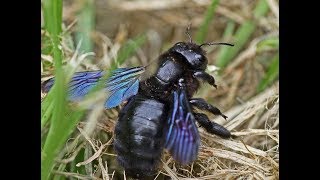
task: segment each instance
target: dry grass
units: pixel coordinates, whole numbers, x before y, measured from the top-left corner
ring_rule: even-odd
[[[257,23],[257,29],[247,44],[219,76],[213,72],[219,87],[216,91],[208,86],[203,86],[195,96],[206,99],[217,106],[229,117],[227,122],[223,118],[209,116],[214,121],[223,125],[233,133],[232,139],[223,139],[207,133],[199,127],[202,142],[198,160],[187,166],[182,166],[175,162],[166,151],[163,156],[160,171],[156,179],[164,179],[168,176],[173,179],[279,179],[279,96],[278,81],[258,95],[256,90],[260,79],[265,73],[265,66],[256,59],[260,57],[271,57],[272,51],[268,51],[261,53],[257,52],[257,43],[269,36],[278,36],[278,2],[274,0],[267,0],[271,10],[269,14]],[[97,21],[96,30],[91,34],[95,45],[94,51],[96,55],[93,61],[84,61],[78,71],[88,70],[107,69],[110,65],[110,60],[116,56],[121,44],[130,38],[140,33],[146,32],[148,39],[147,45],[140,49],[137,54],[126,62],[127,66],[146,64],[155,58],[175,42],[187,39],[183,32],[191,21],[192,29],[196,31],[203,19],[203,12],[210,3],[210,0],[192,1],[181,0],[169,1],[161,1],[161,5],[157,3],[148,3],[144,0],[132,1],[111,1],[107,2],[99,0],[96,3]],[[112,148],[113,131],[117,118],[119,108],[110,110],[103,110],[102,106],[88,113],[85,120],[81,122],[61,153],[55,173],[71,179],[126,179],[124,172],[119,168],[115,160],[115,154]],[[210,26],[207,41],[226,41],[221,39],[227,20],[232,19],[238,26],[251,17],[252,10],[256,1],[221,0],[216,12],[214,21]],[[64,8],[64,19],[66,24],[73,24],[67,28],[71,32],[76,31],[75,25],[77,20],[75,14],[79,8],[79,4],[66,1]],[[67,38],[62,45],[66,57],[74,57],[74,50],[67,45]],[[218,50],[213,48],[208,53],[209,64],[214,65]],[[53,72],[52,66],[46,66],[41,69],[45,79]],[[42,55],[42,62],[51,63],[53,57]],[[85,58],[89,54],[82,55],[77,54],[78,59]],[[90,103],[101,102],[101,99]],[[79,156],[84,157],[80,162]]]

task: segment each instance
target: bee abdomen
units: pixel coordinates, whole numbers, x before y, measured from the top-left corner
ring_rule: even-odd
[[[115,128],[115,135],[114,148],[118,155],[117,159],[120,165],[123,166],[127,173],[134,177],[150,176],[156,173],[161,156],[164,144],[163,131],[163,121],[167,115],[166,113],[164,104],[154,99],[148,99],[141,95],[137,95],[129,101],[125,108],[120,113],[119,120]]]

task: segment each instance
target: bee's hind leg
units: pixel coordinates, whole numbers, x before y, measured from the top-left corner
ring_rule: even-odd
[[[203,127],[208,132],[212,134],[215,134],[223,138],[230,138],[231,136],[231,132],[222,126],[214,122],[210,121],[208,117],[205,114],[201,113],[194,113],[194,116],[196,120],[202,128]]]

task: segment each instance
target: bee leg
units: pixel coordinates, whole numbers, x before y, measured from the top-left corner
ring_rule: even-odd
[[[217,88],[217,84],[216,86],[214,77],[207,73],[203,71],[196,71],[193,73],[193,77],[194,77],[203,81],[209,82],[208,83],[216,88]]]
[[[222,126],[214,122],[210,121],[208,117],[205,114],[201,113],[194,113],[194,116],[196,120],[199,124],[199,125],[205,129],[208,133],[215,134],[223,138],[230,138],[231,136],[231,132]]]
[[[223,117],[225,120],[227,117],[227,116],[223,114],[222,113],[219,109],[208,103],[203,99],[201,98],[191,98],[189,102],[194,106],[201,110],[209,111],[210,112],[215,115],[219,115]]]

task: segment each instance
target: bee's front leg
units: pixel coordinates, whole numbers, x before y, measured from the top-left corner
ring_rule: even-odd
[[[219,115],[223,117],[225,119],[228,117],[222,113],[219,109],[212,105],[206,102],[204,99],[200,98],[193,98],[189,100],[190,103],[197,108],[201,110],[204,110],[209,112],[215,115]]]
[[[202,81],[208,82],[208,83],[216,88],[217,88],[217,84],[216,86],[214,77],[204,71],[196,71],[193,73],[193,77],[198,79]]]

